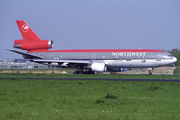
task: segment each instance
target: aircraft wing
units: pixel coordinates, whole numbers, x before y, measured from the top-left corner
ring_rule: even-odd
[[[58,63],[63,64],[61,63],[75,64],[91,64],[92,62],[91,61],[83,60],[53,60],[49,59],[51,60],[47,59],[33,59],[32,61],[39,63]]]
[[[25,53],[18,51],[10,49],[6,49],[6,50],[20,54],[24,56],[28,56],[28,58],[35,59],[43,59],[45,57],[39,56],[37,56],[29,53]]]
[[[91,61],[83,60],[58,60],[48,59],[44,59],[44,57],[40,56],[32,55],[34,54],[26,53],[10,49],[6,49],[6,50],[17,53],[29,58],[30,60],[34,62],[40,63],[44,64],[42,63],[57,63],[61,65],[61,64],[66,63],[69,65],[78,64],[85,65],[92,64],[92,62]]]

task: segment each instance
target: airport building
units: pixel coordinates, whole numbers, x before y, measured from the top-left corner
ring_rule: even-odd
[[[49,66],[45,65],[40,64],[25,60],[26,59],[20,59],[8,60],[2,59],[4,60],[0,60],[0,69],[47,69],[48,67]]]

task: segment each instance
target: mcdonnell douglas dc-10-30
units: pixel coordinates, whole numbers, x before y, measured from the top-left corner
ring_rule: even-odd
[[[50,66],[63,67],[73,68],[77,68],[77,71],[74,72],[74,74],[93,74],[96,72],[103,72],[107,71],[114,72],[120,72],[122,67],[123,68],[151,68],[169,65],[170,64],[172,64],[178,60],[171,54],[167,52],[159,50],[147,49],[85,49],[63,50],[48,50],[53,47],[53,41],[49,40],[42,40],[30,27],[25,21],[17,20],[17,24],[22,35],[23,39],[17,40],[14,41],[14,48],[18,48],[23,50],[27,50],[27,52],[22,52],[10,49],[6,49],[8,50],[22,55],[25,59],[38,63]],[[149,74],[152,74],[150,70]],[[86,71],[82,70],[86,69]]]

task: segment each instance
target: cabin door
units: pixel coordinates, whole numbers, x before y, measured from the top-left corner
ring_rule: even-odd
[[[156,62],[157,66],[161,66],[161,55],[159,53],[157,56]]]

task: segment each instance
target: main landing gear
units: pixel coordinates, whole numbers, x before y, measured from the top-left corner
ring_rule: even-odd
[[[75,71],[74,74],[84,74],[84,71]]]
[[[77,66],[77,71],[74,72],[74,74],[95,74],[95,72],[90,70],[88,71],[83,72],[85,71],[83,71],[84,67],[85,66],[79,66],[81,65]]]
[[[88,71],[83,72],[85,71],[75,71],[74,74],[95,74],[95,72],[90,70]]]

